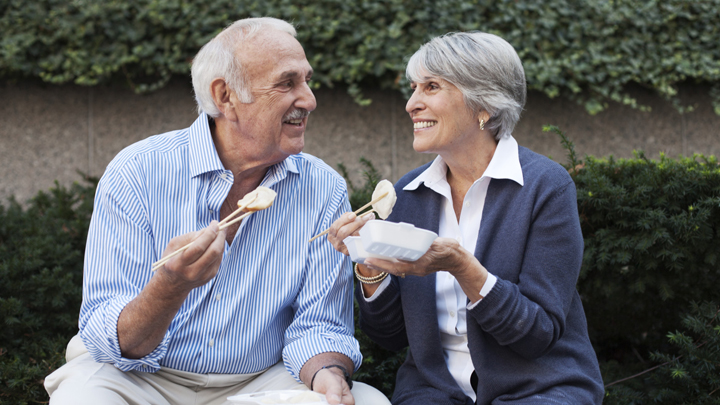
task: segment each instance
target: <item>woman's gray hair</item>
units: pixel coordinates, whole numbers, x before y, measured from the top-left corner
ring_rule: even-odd
[[[462,92],[466,106],[476,114],[484,110],[491,116],[485,125],[498,140],[510,135],[519,119],[526,100],[526,83],[524,70],[519,57],[513,47],[507,42],[496,35],[480,32],[452,33],[437,37],[422,46],[409,60],[405,74],[409,80],[416,83],[426,82],[428,76],[441,78],[453,84]]]
[[[292,25],[282,20],[268,17],[250,18],[237,21],[226,28],[200,49],[192,63],[191,74],[194,91],[199,113],[204,112],[213,117],[217,117],[221,114],[214,102],[211,91],[211,82],[217,78],[223,78],[230,89],[235,92],[242,103],[252,103],[253,99],[250,89],[250,85],[244,71],[241,61],[236,57],[237,51],[245,41],[251,38],[262,29],[274,29],[289,33],[295,38],[297,32]]]

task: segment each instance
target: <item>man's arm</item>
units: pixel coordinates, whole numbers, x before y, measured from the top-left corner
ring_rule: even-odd
[[[181,272],[172,272],[193,263],[188,270],[204,268],[212,274],[211,256],[204,256],[198,252],[211,252],[219,246],[208,240],[224,239],[223,232],[218,232],[215,224],[200,233],[190,233],[169,241],[165,255],[197,237],[197,244],[156,272],[150,270],[152,261],[157,259],[155,252],[155,236],[149,218],[146,199],[137,183],[131,183],[125,179],[141,179],[142,173],[126,172],[111,164],[98,185],[85,255],[83,287],[83,300],[79,320],[80,334],[86,347],[96,361],[111,363],[123,371],[136,370],[152,372],[160,368],[159,361],[166,355],[168,327],[191,287],[177,277]],[[195,277],[195,285],[203,282]],[[192,273],[184,281],[194,277]]]
[[[192,289],[206,283],[216,275],[222,258],[225,240],[225,230],[219,230],[217,222],[213,221],[208,227],[203,230],[183,235],[172,239],[163,253],[163,257],[192,241],[192,245],[181,254],[172,259],[158,269],[156,274],[137,296],[123,309],[118,320],[117,331],[122,357],[138,359],[150,354],[161,342],[172,320]]]

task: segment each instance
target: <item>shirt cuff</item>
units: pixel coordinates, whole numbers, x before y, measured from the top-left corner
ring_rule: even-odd
[[[120,371],[128,371],[135,370],[145,372],[157,372],[161,368],[159,361],[166,355],[169,342],[168,331],[159,345],[150,353],[139,359],[131,359],[123,357],[120,348],[117,328],[117,324],[120,314],[133,297],[121,296],[107,302],[91,314],[87,322],[79,331],[84,344],[95,361],[99,363],[113,363]]]
[[[362,363],[362,354],[361,354],[358,341],[354,337],[326,331],[312,331],[301,338],[285,346],[282,353],[284,364],[287,370],[298,382],[302,383],[299,377],[300,371],[306,362],[311,358],[321,353],[330,352],[340,353],[346,356],[354,363],[354,372],[359,368]]]
[[[497,282],[497,277],[490,273],[489,272],[487,278],[484,284],[479,293],[479,295],[483,297],[487,296]],[[474,308],[478,303],[482,301],[482,298],[477,301],[467,306],[467,309],[470,310]]]
[[[360,288],[362,295],[366,302],[371,302],[377,298],[386,288],[390,283],[391,282],[391,278],[390,277],[386,277],[381,283],[378,287],[373,295],[369,298],[365,296],[364,289]]]

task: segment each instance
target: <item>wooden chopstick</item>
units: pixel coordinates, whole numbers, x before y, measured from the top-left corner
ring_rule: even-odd
[[[219,223],[219,230],[224,229],[233,224],[241,220],[256,211],[249,212],[231,221],[228,221],[236,215],[241,212],[254,202],[258,195],[255,195],[251,200],[242,206],[239,207]],[[152,266],[151,271],[155,271],[163,265],[173,257],[181,253],[187,249],[194,241],[194,240],[167,256],[156,262]]]
[[[235,216],[241,212],[245,209],[257,199],[257,194],[255,194],[251,200],[245,204],[239,207],[229,215],[221,221],[219,223],[219,227],[220,225],[223,230],[222,226]]]
[[[384,193],[365,205],[360,208],[353,213],[357,215],[365,209],[381,200],[389,194],[389,192]],[[325,235],[329,232],[330,228],[329,228],[317,235],[316,235],[309,240],[309,243],[313,241],[321,236]]]

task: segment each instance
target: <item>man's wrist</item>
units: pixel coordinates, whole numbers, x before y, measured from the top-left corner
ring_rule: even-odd
[[[340,365],[333,364],[331,365],[327,365],[322,367],[315,372],[311,380],[310,386],[310,390],[314,390],[314,384],[317,374],[321,371],[325,369],[336,374],[344,379],[348,385],[350,389],[352,389],[353,383],[351,378],[348,372],[345,367]],[[338,372],[332,371],[332,369],[340,370]]]

